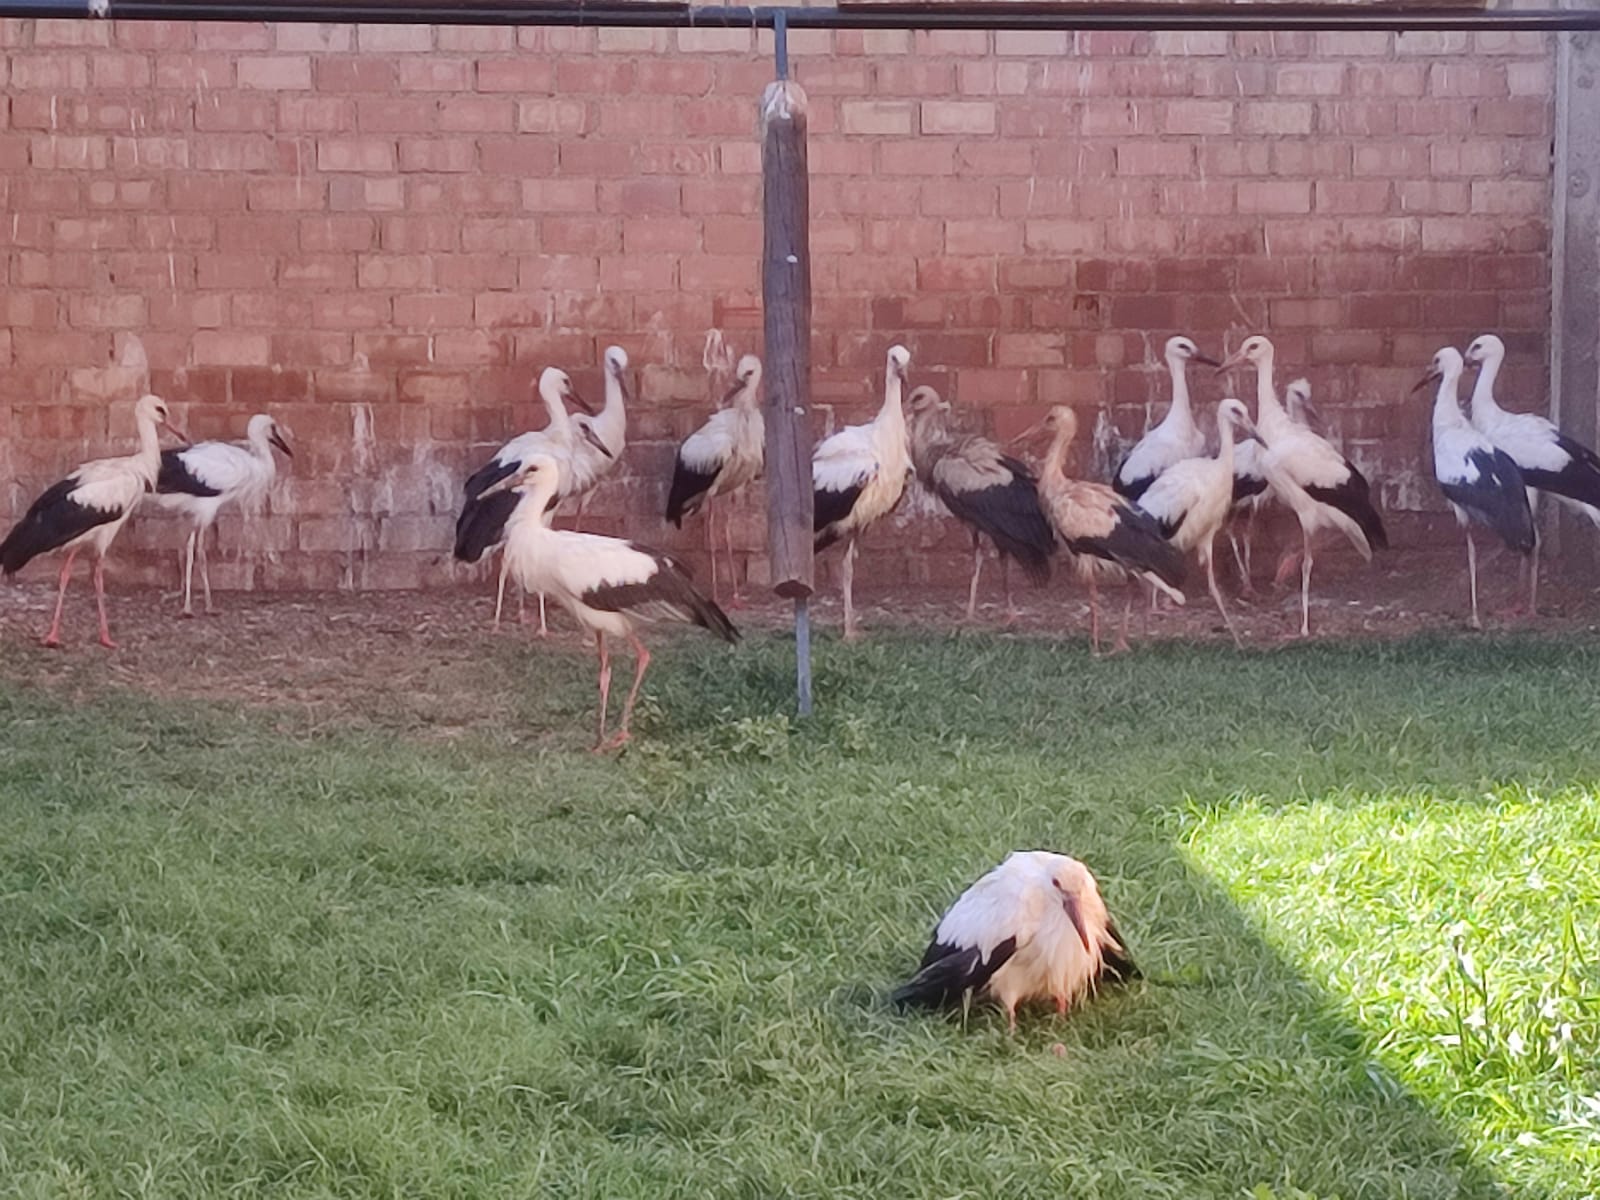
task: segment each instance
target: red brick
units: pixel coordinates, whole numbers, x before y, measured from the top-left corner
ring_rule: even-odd
[[[1471,212],[1478,213],[1540,215],[1549,211],[1551,203],[1550,186],[1544,181],[1481,180],[1471,184]]]
[[[348,171],[374,173],[394,172],[397,164],[396,144],[393,140],[375,137],[328,137],[318,139],[316,147],[317,169],[325,171]]]
[[[1391,186],[1385,180],[1360,180],[1356,181],[1320,181],[1315,184],[1316,211],[1343,214],[1363,214],[1382,213],[1389,209],[1391,201]]]
[[[292,258],[283,260],[278,269],[279,283],[285,287],[321,290],[332,290],[354,288],[356,284],[356,256],[352,254],[300,254]]]
[[[1239,106],[1239,129],[1241,133],[1252,135],[1308,135],[1312,132],[1314,108],[1309,102],[1255,102]]]
[[[480,137],[478,141],[480,168],[486,174],[511,176],[522,178],[539,176],[554,173],[557,166],[557,147],[552,140],[531,137],[509,138]],[[559,148],[564,168],[567,147],[563,146]]]
[[[439,103],[427,97],[363,96],[356,102],[356,124],[363,133],[424,133],[439,127]]]
[[[396,63],[388,58],[369,55],[326,55],[313,59],[313,80],[317,90],[329,93],[388,91],[395,90],[397,79]]]
[[[396,326],[403,329],[457,329],[469,327],[474,323],[473,303],[470,297],[444,293],[414,293],[395,296],[393,303],[393,320]]]
[[[301,219],[299,227],[300,248],[313,252],[363,251],[372,248],[375,241],[375,221],[367,216],[321,216]]]
[[[592,215],[567,217],[545,217],[539,222],[540,246],[551,253],[593,255],[620,252],[622,223],[619,219]]]
[[[365,24],[357,27],[358,44],[361,51],[368,54],[424,53],[434,49],[433,26],[422,24]]]
[[[555,66],[551,60],[528,57],[480,60],[476,65],[476,88],[482,92],[509,92],[523,95],[536,94],[552,94],[555,89]]]
[[[269,358],[269,340],[265,334],[209,330],[199,330],[194,335],[192,343],[193,362],[200,365],[267,365]]]
[[[334,211],[390,211],[403,209],[406,203],[404,181],[397,178],[373,178],[335,177],[328,183],[328,207]]]
[[[920,103],[920,132],[925,135],[969,135],[994,133],[996,126],[996,104],[987,101],[925,100]]]
[[[236,61],[237,82],[240,87],[277,90],[308,90],[311,86],[311,60],[308,56],[276,54],[262,57],[243,56]]]
[[[469,252],[499,252],[508,253],[542,249],[538,223],[534,219],[523,217],[494,217],[490,218],[472,218],[460,223],[461,247]]]

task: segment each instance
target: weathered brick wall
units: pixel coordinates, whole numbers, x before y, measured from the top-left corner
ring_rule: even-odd
[[[448,580],[451,516],[465,466],[538,419],[529,383],[542,364],[559,363],[597,396],[599,349],[615,341],[631,353],[641,389],[625,471],[588,504],[588,524],[670,542],[656,519],[675,439],[698,423],[707,401],[701,344],[714,327],[740,349],[759,349],[759,171],[755,103],[771,73],[768,38],[749,32],[79,23],[1,22],[0,196],[7,284],[0,324],[0,518],[10,521],[41,483],[127,434],[126,399],[148,385],[175,401],[196,437],[238,436],[250,411],[271,409],[297,434],[301,454],[249,536],[257,551],[216,572],[238,585],[405,586]],[[811,95],[817,390],[821,421],[861,418],[874,408],[885,346],[902,339],[913,349],[915,378],[948,388],[976,423],[1009,436],[1058,401],[1076,404],[1100,442],[1082,460],[1098,466],[1166,395],[1156,356],[1166,335],[1185,331],[1214,353],[1252,330],[1273,335],[1286,373],[1307,371],[1336,434],[1402,514],[1437,506],[1425,469],[1426,402],[1406,392],[1436,346],[1497,328],[1512,347],[1507,394],[1542,406],[1548,318],[1551,42],[1529,35],[805,33],[792,36],[796,73]],[[915,520],[878,536],[863,577],[925,579],[965,567],[963,536]],[[122,570],[169,573],[179,531],[154,518],[130,530]],[[750,501],[737,531],[760,578],[761,505]],[[1207,417],[1219,385],[1195,380]]]

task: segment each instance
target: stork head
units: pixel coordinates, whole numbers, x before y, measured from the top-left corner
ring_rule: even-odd
[[[269,414],[259,413],[250,418],[247,427],[247,439],[254,443],[264,443],[277,448],[289,457],[293,458],[293,452],[287,438],[286,432]]]
[[[560,487],[560,466],[556,458],[543,454],[534,454],[528,458],[512,473],[484,490],[480,495],[479,499],[501,492],[513,490],[537,490],[541,484],[547,486],[552,496]]]
[[[753,400],[761,380],[763,371],[760,359],[753,354],[746,354],[739,359],[734,374],[734,382],[725,395],[722,403],[727,404],[742,396],[747,396]]]
[[[1421,390],[1429,385],[1443,380],[1459,378],[1464,369],[1464,360],[1462,354],[1453,347],[1446,346],[1436,352],[1426,373],[1410,390],[1414,393]]]
[[[1166,342],[1164,352],[1166,360],[1173,369],[1182,369],[1185,364],[1192,361],[1215,367],[1219,366],[1218,361],[1202,354],[1194,342],[1185,336],[1174,336]]]
[[[574,405],[584,412],[593,415],[596,409],[578,394],[568,374],[563,370],[552,366],[544,369],[540,376],[538,387],[541,398],[552,408],[569,403]]]
[[[157,395],[148,393],[141,396],[134,407],[136,420],[152,422],[159,427],[163,427],[187,444],[190,440],[188,435],[173,419],[166,401]]]
[[[923,384],[913,390],[908,399],[908,407],[913,417],[948,414],[951,409],[950,404],[942,398],[934,388]]]
[[[1264,366],[1270,366],[1274,356],[1274,349],[1271,341],[1261,335],[1253,335],[1245,340],[1233,353],[1227,356],[1217,368],[1219,372],[1234,368],[1249,363],[1259,370]]]
[[[1049,852],[1034,852],[1035,861],[1047,869],[1051,886],[1086,950],[1092,952],[1092,941],[1084,911],[1088,898],[1099,893],[1092,875],[1082,863],[1068,856]]]
[[[1058,405],[1051,408],[1044,420],[1043,427],[1054,435],[1070,441],[1076,436],[1079,423],[1074,409],[1065,405]]]
[[[911,357],[910,352],[904,346],[896,344],[890,348],[887,355],[887,371],[889,378],[902,380],[906,379]]]
[[[1309,426],[1314,423],[1321,424],[1321,417],[1311,398],[1312,390],[1309,381],[1304,378],[1298,378],[1288,384],[1285,391],[1286,406],[1291,418]]]
[[[1498,363],[1505,357],[1505,347],[1503,341],[1495,334],[1483,334],[1474,339],[1465,351],[1464,362],[1473,365],[1484,365],[1491,362]]]
[[[622,347],[614,345],[608,347],[603,356],[605,373],[608,380],[614,382],[620,390],[623,399],[630,402],[633,398],[626,377],[626,371],[629,364],[628,355]]]
[[[1246,437],[1259,440],[1259,434],[1245,404],[1239,399],[1230,397],[1221,401],[1218,410],[1218,418],[1219,430],[1230,425]]]

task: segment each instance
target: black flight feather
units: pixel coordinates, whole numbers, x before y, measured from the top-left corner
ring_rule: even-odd
[[[1380,516],[1373,503],[1368,482],[1362,473],[1347,458],[1344,463],[1349,473],[1343,482],[1333,487],[1306,487],[1306,492],[1314,499],[1337,509],[1356,522],[1362,530],[1372,549],[1384,549],[1388,547],[1387,535]]]
[[[820,551],[839,539],[840,534],[835,525],[849,516],[865,485],[861,482],[840,491],[825,489],[814,489],[814,549]]]
[[[1112,531],[1104,537],[1089,537],[1073,539],[1066,544],[1075,553],[1092,555],[1136,571],[1150,571],[1174,589],[1181,589],[1186,572],[1184,555],[1166,539],[1160,523],[1147,512],[1130,503],[1119,502]]]
[[[1600,458],[1589,448],[1565,435],[1558,435],[1557,444],[1569,457],[1569,462],[1559,472],[1524,468],[1521,473],[1527,485],[1600,509]]]
[[[1124,940],[1113,919],[1107,916],[1106,931],[1115,943],[1101,942],[1102,966],[1096,982],[1126,982],[1139,977],[1141,973],[1129,954]]]
[[[468,477],[463,488],[465,494],[470,500],[479,497],[483,491],[499,482],[519,469],[522,464],[516,459],[501,460],[495,457]]]
[[[1535,544],[1535,532],[1523,476],[1510,456],[1500,450],[1476,449],[1469,453],[1468,461],[1477,470],[1477,479],[1469,483],[1460,481],[1440,482],[1441,490],[1449,500],[1481,523],[1497,532],[1509,547],[1524,555],[1531,554]]]
[[[9,575],[18,571],[34,557],[58,548],[97,527],[117,519],[122,514],[120,509],[104,509],[81,504],[71,498],[71,493],[80,483],[74,476],[55,483],[38,497],[0,545],[0,570]]]
[[[467,500],[457,520],[454,555],[457,560],[469,563],[478,562],[484,553],[503,542],[506,528],[513,514],[525,498],[525,494],[512,489],[486,496]],[[560,498],[553,496],[547,505],[546,512],[556,507]]]
[[[1148,475],[1129,480],[1122,479],[1122,469],[1126,462],[1126,457],[1114,472],[1111,486],[1118,494],[1131,501],[1137,501],[1155,480],[1156,475]]]
[[[698,511],[705,495],[717,478],[719,471],[703,472],[690,467],[679,457],[676,461],[665,513],[666,520],[681,528],[683,518]]]
[[[720,607],[699,592],[684,565],[670,555],[629,541],[631,548],[654,559],[658,570],[650,577],[642,582],[606,585],[585,592],[581,598],[584,604],[601,611],[622,612],[661,604],[671,609],[684,620],[708,630],[730,643],[736,643],[741,635]]]
[[[162,452],[155,491],[162,494],[182,494],[200,497],[215,497],[221,495],[221,490],[205,483],[192,473],[184,459],[182,450],[167,450]]]
[[[1231,504],[1236,504],[1265,492],[1268,486],[1267,481],[1262,477],[1243,476],[1235,474],[1233,479]]]
[[[978,947],[960,947],[935,940],[928,948],[916,975],[892,994],[891,1001],[900,1006],[918,1005],[928,1007],[938,1007],[960,1003],[965,995],[980,990],[1015,953],[1017,939],[1013,936],[999,943],[985,960]]]
[[[1000,462],[1012,474],[1009,482],[969,491],[963,491],[942,485],[935,476],[930,488],[957,518],[990,538],[999,553],[1017,561],[1031,580],[1040,584],[1047,582],[1050,574],[1050,557],[1055,548],[1055,536],[1039,501],[1036,479],[1023,463],[1003,455]]]

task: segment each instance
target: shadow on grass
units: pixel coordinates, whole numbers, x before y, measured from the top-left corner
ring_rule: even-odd
[[[1475,796],[1487,779],[1571,782],[1600,774],[1573,731],[1593,727],[1594,647],[1492,642],[1325,646],[1235,658],[1178,646],[1101,664],[1074,646],[987,638],[888,639],[818,652],[819,718],[805,727],[788,720],[789,660],[780,638],[735,655],[678,648],[661,656],[638,749],[617,761],[508,746],[490,715],[479,740],[417,746],[379,732],[281,741],[256,717],[114,703],[72,714],[38,695],[0,700],[10,738],[0,757],[0,1155],[26,1195],[154,1189],[186,1195],[1025,1196],[1236,1197],[1261,1184],[1279,1197],[1499,1196],[1478,1155],[1366,1056],[1367,1032],[1274,953],[1232,903],[1175,848],[1181,811],[1245,796],[1280,803],[1404,785]],[[1032,1017],[1013,1039],[987,1009],[960,1021],[894,1015],[879,998],[913,963],[937,911],[1008,849],[1067,849],[1094,867],[1149,979],[1099,997],[1068,1021]],[[574,669],[492,699],[484,712],[572,716],[590,682]]]

